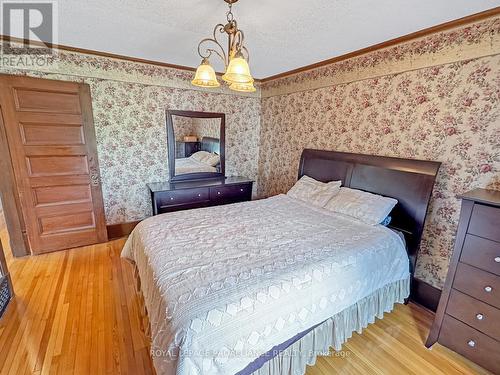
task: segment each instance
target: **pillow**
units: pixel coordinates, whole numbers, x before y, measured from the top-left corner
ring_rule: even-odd
[[[288,192],[287,195],[291,197],[305,202],[315,206],[322,207],[336,194],[340,191],[341,181],[333,181],[326,183],[318,181],[308,176],[302,176]]]
[[[213,167],[214,167],[219,164],[220,160],[220,156],[216,154],[211,154],[211,156],[205,160],[205,163]]]
[[[192,153],[191,158],[198,161],[211,166],[215,166],[219,163],[220,159],[219,155],[207,152],[208,151],[199,151],[193,154]]]
[[[382,223],[397,203],[397,200],[392,198],[384,197],[380,195],[370,193],[359,190],[342,187],[337,195],[336,195],[326,204],[324,208],[335,212],[350,216],[370,225],[376,225]]]

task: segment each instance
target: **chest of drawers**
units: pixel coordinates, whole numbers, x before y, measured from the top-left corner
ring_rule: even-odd
[[[476,189],[462,196],[462,206],[454,251],[434,322],[425,346],[431,347],[436,341],[464,356],[483,367],[495,373],[500,373],[500,191]]]
[[[251,200],[253,181],[243,177],[228,177],[224,179],[202,180],[196,180],[172,183],[151,183],[147,185],[151,194],[153,215],[182,210],[226,204],[234,203]]]

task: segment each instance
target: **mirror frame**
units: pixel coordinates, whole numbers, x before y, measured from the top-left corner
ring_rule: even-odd
[[[225,113],[205,112],[196,111],[174,110],[166,110],[166,118],[168,157],[168,161],[170,182],[176,182],[180,181],[204,179],[221,178],[225,178]],[[221,120],[220,127],[220,136],[219,141],[220,155],[220,172],[202,172],[188,173],[179,175],[175,175],[175,158],[176,148],[175,134],[173,122],[173,116],[210,119],[217,118]]]

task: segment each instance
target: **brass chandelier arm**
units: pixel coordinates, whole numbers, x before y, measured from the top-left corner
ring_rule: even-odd
[[[225,81],[231,90],[243,92],[254,92],[256,89],[253,84],[255,79],[252,77],[248,63],[249,59],[249,51],[244,45],[245,36],[243,31],[239,29],[236,21],[232,12],[232,4],[239,0],[224,0],[229,6],[229,10],[226,14],[227,24],[217,24],[214,29],[212,37],[202,39],[198,45],[198,54],[203,59],[196,71],[192,84],[200,87],[211,88],[220,86],[214,69],[211,65],[209,59],[213,54],[218,56],[224,62],[225,71],[221,78]],[[227,52],[218,39],[219,34],[226,34],[227,38]]]
[[[237,29],[236,34],[235,32],[234,40],[233,51],[241,51],[244,56],[244,57],[249,63],[250,55],[248,50],[244,45],[244,34],[243,30]]]
[[[250,55],[248,50],[245,46],[241,46],[241,50],[243,54],[245,59],[246,59],[249,64],[250,61]]]
[[[220,58],[224,64],[225,68],[226,68],[229,62],[229,58],[226,53],[223,47],[217,39],[217,31],[222,34],[224,31],[224,24],[217,24],[214,29],[213,34],[213,38],[205,38],[200,41],[198,45],[198,54],[203,58],[209,58],[214,52]],[[205,48],[203,53],[203,43],[212,43],[219,48],[219,51],[213,48],[208,48],[210,47]]]

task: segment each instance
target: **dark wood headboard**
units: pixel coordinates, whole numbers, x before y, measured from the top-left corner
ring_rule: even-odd
[[[405,235],[412,274],[415,268],[418,251],[422,235],[426,215],[437,172],[442,163],[438,162],[377,156],[321,150],[305,149],[302,154],[300,162],[298,178],[307,175],[317,180],[325,182],[335,180],[341,180],[344,186],[398,199],[398,203],[391,213],[392,220],[389,227],[400,231]]]
[[[200,150],[202,151],[206,151],[212,153],[214,153],[220,155],[220,141],[218,138],[208,137],[202,137],[200,144]]]

